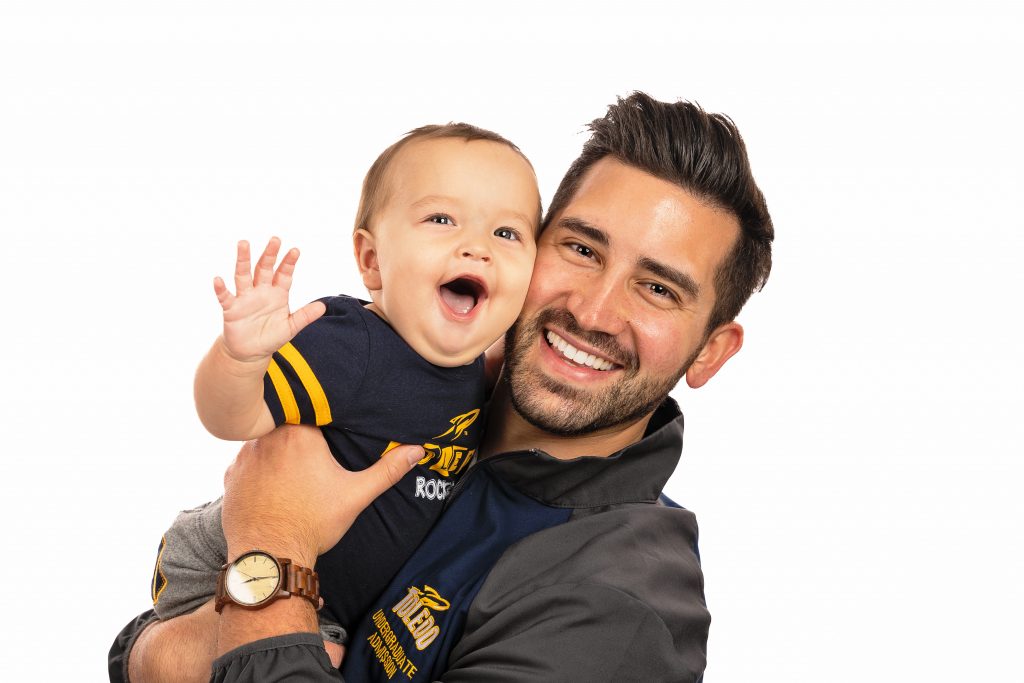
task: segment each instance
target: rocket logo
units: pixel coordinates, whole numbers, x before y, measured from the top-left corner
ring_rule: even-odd
[[[466,434],[470,426],[476,421],[480,414],[480,409],[476,408],[466,413],[454,417],[450,419],[451,426],[444,432],[433,438],[439,440],[445,439],[448,443],[424,443],[425,456],[419,461],[418,465],[426,465],[433,462],[429,469],[437,472],[443,477],[448,478],[461,472],[469,463],[475,454],[476,450],[452,443]],[[401,444],[392,440],[382,454],[386,453]]]

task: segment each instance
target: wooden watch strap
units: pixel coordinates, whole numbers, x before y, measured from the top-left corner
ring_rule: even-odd
[[[317,573],[312,569],[294,564],[289,558],[278,558],[284,570],[286,581],[284,588],[290,594],[305,598],[311,602],[319,610],[320,602],[319,579]]]

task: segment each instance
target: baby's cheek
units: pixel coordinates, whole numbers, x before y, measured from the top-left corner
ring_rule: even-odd
[[[525,298],[529,289],[533,275],[535,259],[531,257],[520,266],[516,268],[510,275],[509,280],[511,284],[510,291],[515,301],[521,303]]]

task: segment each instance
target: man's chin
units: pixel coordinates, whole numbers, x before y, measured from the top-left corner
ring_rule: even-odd
[[[613,371],[606,381],[572,384],[562,378],[556,378],[543,371],[544,364],[538,354],[543,353],[547,343],[542,337],[545,321],[560,321],[568,331],[584,336],[575,320],[566,312],[549,311],[536,315],[527,322],[517,322],[506,336],[506,365],[504,375],[513,408],[529,424],[552,435],[570,437],[611,429],[634,422],[654,411],[675,385],[685,368],[676,376],[658,380],[638,376],[638,362]]]
[[[529,424],[549,434],[565,437],[573,437],[613,428],[631,423],[652,412],[664,399],[664,395],[655,396],[647,395],[643,401],[627,392],[618,385],[598,391],[569,386],[533,371],[510,379],[510,395],[513,408]]]
[[[529,424],[546,433],[558,436],[567,437],[577,436],[591,431],[590,426],[572,418],[571,403],[558,399],[551,395],[539,396],[539,391],[531,393],[524,398],[514,389],[510,392],[512,406],[518,415]]]

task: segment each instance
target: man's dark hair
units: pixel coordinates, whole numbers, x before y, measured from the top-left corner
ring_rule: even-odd
[[[489,141],[505,145],[520,155],[533,168],[528,159],[516,145],[497,133],[466,123],[449,122],[448,124],[435,124],[423,126],[407,132],[403,137],[383,151],[372,164],[364,179],[354,229],[372,230],[372,222],[378,209],[387,201],[389,189],[388,173],[395,157],[401,149],[410,143],[419,140],[444,139],[461,139],[466,142],[481,141]],[[538,218],[541,209],[538,205]]]
[[[609,106],[607,115],[588,124],[592,135],[564,177],[549,207],[543,228],[570,202],[590,166],[607,156],[679,186],[701,199],[737,216],[741,231],[738,240],[715,273],[714,285],[716,298],[707,328],[707,333],[736,317],[752,293],[763,287],[771,270],[771,246],[774,236],[773,225],[762,193],[754,181],[744,143],[734,123],[726,115],[705,112],[698,104],[683,101],[672,103],[658,101],[641,92],[635,93]]]

